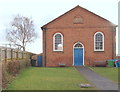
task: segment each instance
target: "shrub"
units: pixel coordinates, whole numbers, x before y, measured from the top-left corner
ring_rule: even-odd
[[[19,73],[20,68],[20,64],[19,61],[10,61],[9,63],[8,61],[7,68],[7,72],[13,75],[14,76]]]
[[[20,65],[20,69],[30,66],[31,66],[30,60],[21,60],[19,61]]]
[[[5,63],[6,62],[2,62],[2,88],[6,88],[7,85],[12,79],[14,77],[7,72],[7,67]]]
[[[20,70],[29,66],[30,66],[30,60],[14,60],[5,62],[3,60],[2,65],[2,88],[6,88],[8,83],[10,83],[14,78],[18,73],[19,75]]]

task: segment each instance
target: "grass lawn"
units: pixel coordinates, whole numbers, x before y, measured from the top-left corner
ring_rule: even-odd
[[[89,68],[101,75],[107,78],[112,80],[117,83],[118,83],[118,68],[114,67],[91,67]]]
[[[73,67],[65,67],[61,68],[63,67],[51,68],[46,68],[40,67],[42,68],[36,67],[32,67],[25,69],[21,71],[21,72],[15,80],[9,85],[7,90],[91,90],[94,88],[80,88],[79,84],[84,83],[90,83]]]

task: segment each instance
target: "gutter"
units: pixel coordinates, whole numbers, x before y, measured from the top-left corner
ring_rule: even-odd
[[[117,35],[113,33],[116,33],[116,26],[115,26],[113,27],[112,28],[112,59],[115,59],[114,55],[117,53],[115,53],[116,49],[116,42],[115,35]]]

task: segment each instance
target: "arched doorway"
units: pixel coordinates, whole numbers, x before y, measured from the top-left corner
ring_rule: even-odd
[[[78,42],[74,44],[73,47],[73,65],[76,66],[83,66],[84,64],[84,47],[82,43]]]

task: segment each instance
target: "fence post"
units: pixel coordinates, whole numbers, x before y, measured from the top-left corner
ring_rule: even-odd
[[[13,49],[11,49],[11,61],[13,58]]]
[[[22,58],[23,60],[23,55],[24,51],[22,51]]]
[[[16,58],[18,61],[18,49],[16,52]]]
[[[26,59],[26,51],[24,54],[24,58]]]
[[[7,48],[3,50],[5,50],[5,63],[7,60]]]
[[[2,51],[0,47],[0,61],[2,61]]]

